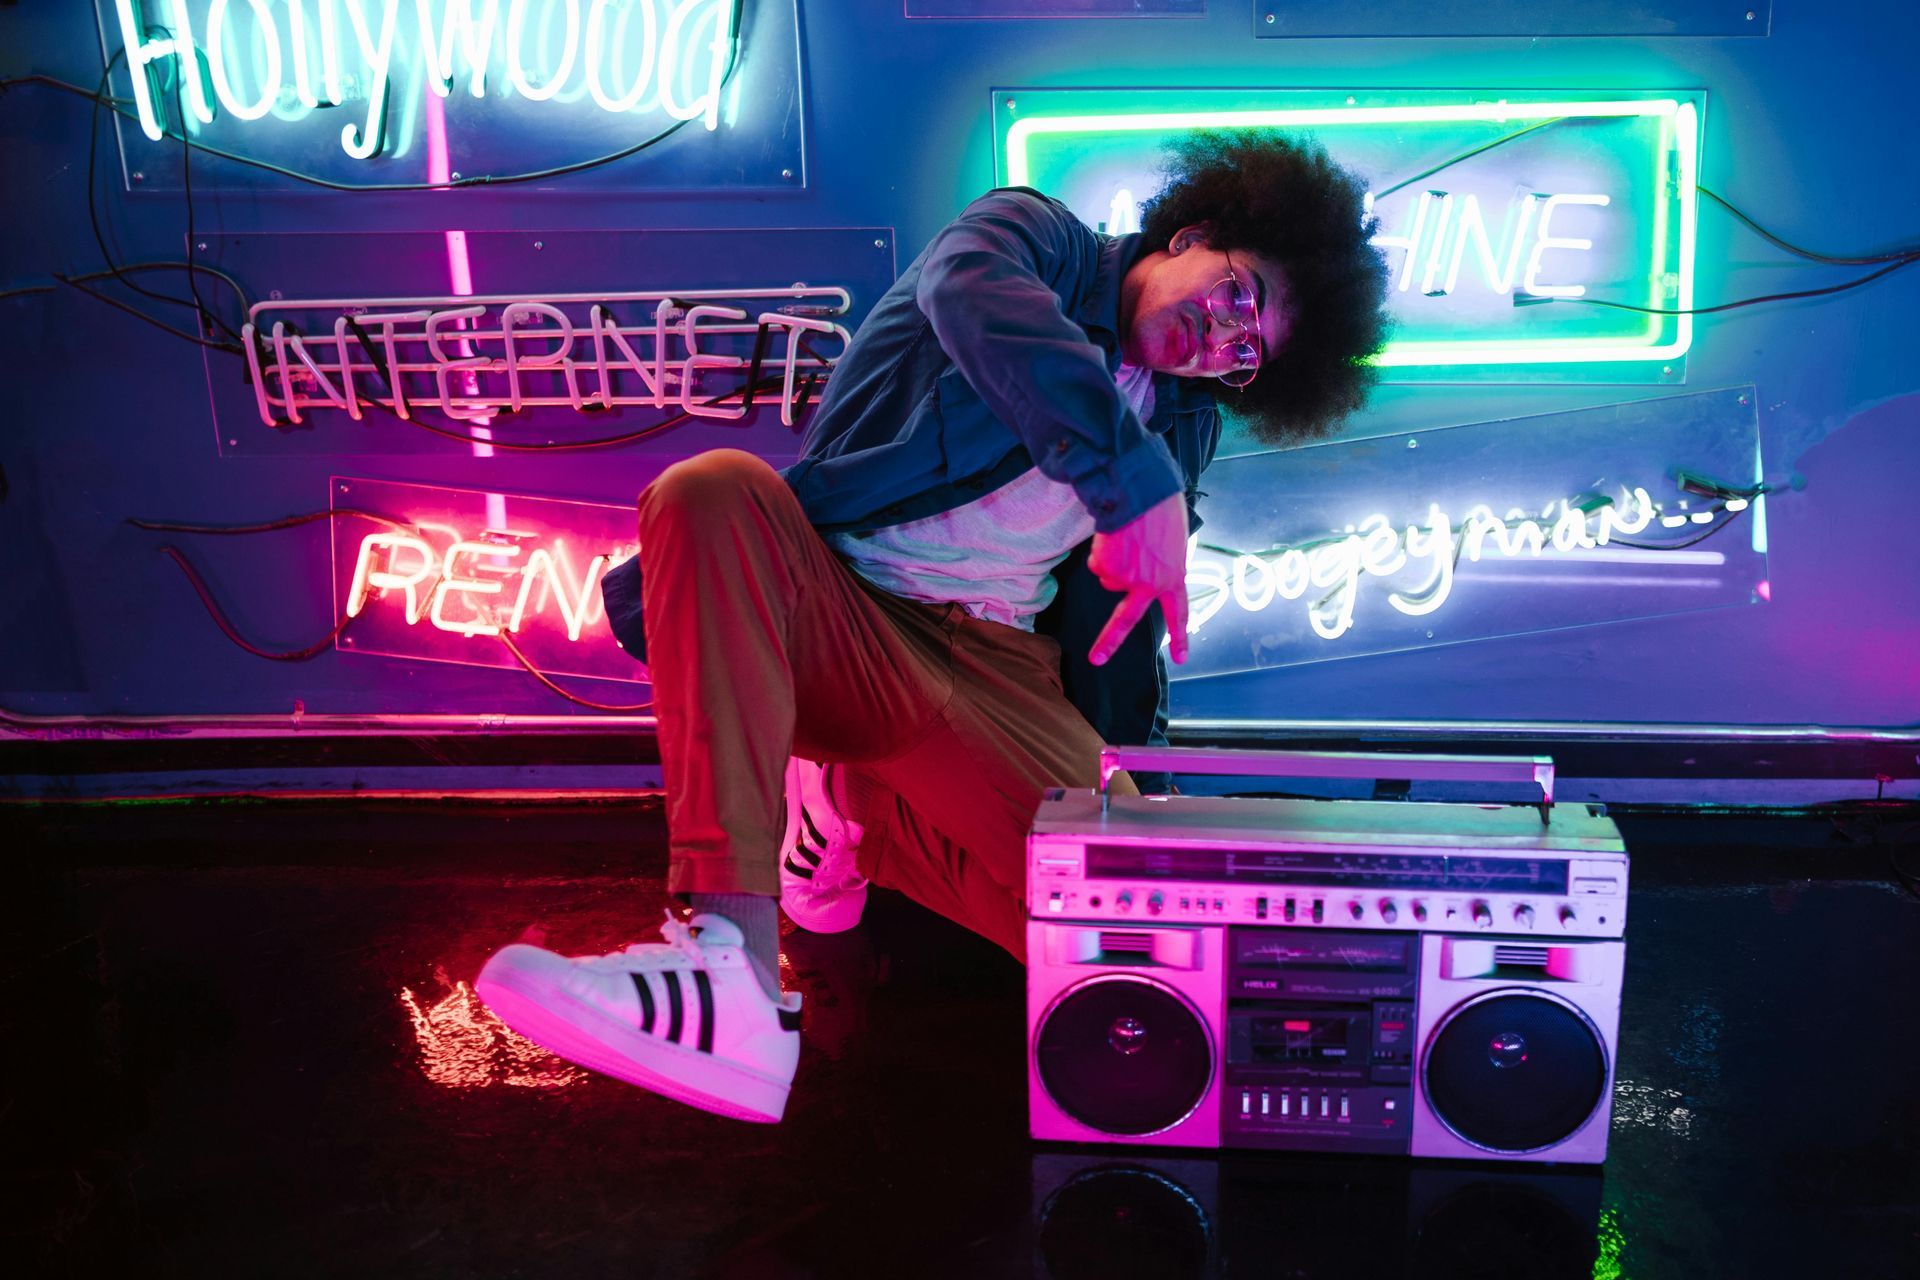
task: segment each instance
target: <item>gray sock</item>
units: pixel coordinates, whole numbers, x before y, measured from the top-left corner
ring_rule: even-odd
[[[739,893],[717,894],[696,893],[689,896],[694,914],[709,913],[725,917],[739,928],[743,937],[745,951],[766,993],[777,1002],[781,997],[779,978],[779,936],[777,899],[769,896]]]

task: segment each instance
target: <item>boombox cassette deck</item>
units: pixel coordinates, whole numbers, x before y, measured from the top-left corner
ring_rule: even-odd
[[[1537,806],[1110,795],[1107,789],[1048,793],[1029,839],[1029,1095],[1034,1136],[1083,1142],[1284,1149],[1596,1163],[1605,1156],[1623,961],[1628,859],[1615,825],[1595,806],[1553,806],[1547,760],[1108,748],[1102,780],[1124,767],[1287,776],[1520,779],[1542,788]]]

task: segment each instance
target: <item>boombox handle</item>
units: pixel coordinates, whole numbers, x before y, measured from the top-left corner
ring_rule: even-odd
[[[1103,814],[1110,805],[1110,778],[1120,770],[1142,769],[1184,773],[1275,778],[1337,778],[1371,780],[1508,782],[1541,789],[1539,807],[1543,824],[1549,822],[1553,799],[1554,765],[1551,757],[1492,757],[1434,754],[1402,754],[1131,746],[1104,746],[1100,753],[1099,790]]]

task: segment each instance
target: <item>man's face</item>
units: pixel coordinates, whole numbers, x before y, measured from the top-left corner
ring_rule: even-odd
[[[1215,249],[1208,243],[1204,227],[1188,227],[1173,236],[1168,249],[1145,255],[1129,271],[1122,289],[1122,356],[1129,364],[1179,376],[1216,377],[1244,368],[1250,347],[1256,364],[1272,357],[1288,336],[1290,321],[1284,273],[1269,260],[1249,251]],[[1252,303],[1236,310],[1232,301],[1237,289],[1243,299],[1250,290]]]

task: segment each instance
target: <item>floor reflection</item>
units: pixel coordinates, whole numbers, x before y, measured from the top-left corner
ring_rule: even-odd
[[[450,1089],[472,1089],[496,1086],[543,1089],[563,1088],[585,1082],[587,1073],[512,1031],[485,1006],[467,980],[449,982],[443,970],[436,977],[447,993],[428,1005],[410,988],[401,988],[398,996],[414,1030],[422,1074],[432,1083]]]

